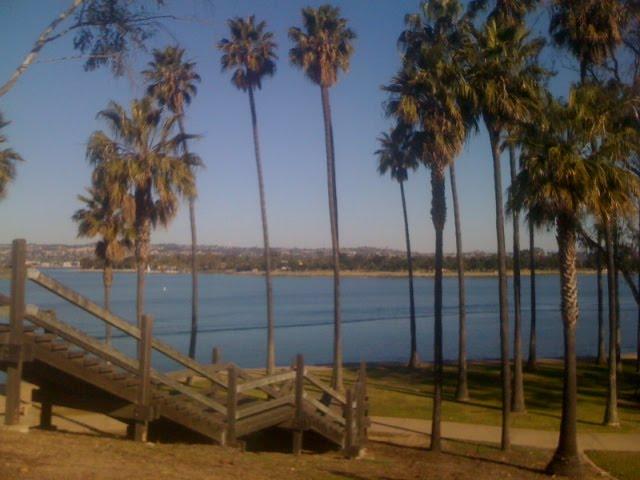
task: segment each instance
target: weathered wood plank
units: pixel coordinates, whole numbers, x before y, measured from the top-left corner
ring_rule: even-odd
[[[237,410],[235,418],[239,420],[251,416],[263,413],[287,404],[293,404],[295,400],[294,394],[281,397],[267,401],[256,400],[254,404]]]
[[[9,343],[21,347],[23,343],[23,324],[25,307],[26,285],[26,241],[22,239],[13,240],[12,251],[11,290],[10,313],[10,328]],[[10,363],[7,369],[6,390],[5,425],[18,425],[20,420],[20,396],[23,364],[19,350],[16,361]]]
[[[150,372],[151,370],[151,348],[153,321],[153,317],[149,315],[142,315],[142,335],[139,351],[139,372],[140,384],[138,388],[136,407],[136,412],[147,412],[150,406],[151,392]],[[134,436],[135,440],[144,442],[147,440],[148,426],[148,420],[147,415],[137,415],[145,418],[138,418],[135,423],[134,432]]]
[[[308,381],[321,390],[336,400],[339,404],[344,405],[346,401],[345,397],[337,391],[331,388],[325,384],[318,378],[314,375],[310,373],[308,367],[305,371],[305,377]]]
[[[289,380],[294,379],[296,375],[295,371],[290,371],[263,377],[237,385],[237,389],[238,393],[240,393],[260,388],[261,387]]]
[[[236,442],[236,431],[237,409],[237,372],[236,368],[233,364],[228,370],[227,408],[227,429],[226,440],[232,447]]]
[[[305,392],[304,397],[305,395],[305,400],[318,410],[325,414],[325,415],[341,425],[345,425],[345,418],[336,413],[330,408],[325,405],[318,400],[311,397]]]

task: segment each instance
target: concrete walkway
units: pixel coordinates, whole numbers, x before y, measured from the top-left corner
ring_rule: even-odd
[[[399,440],[403,445],[414,446],[424,446],[431,429],[431,420],[387,417],[373,417],[370,432],[372,438],[390,438]],[[580,450],[598,450],[640,452],[640,433],[586,433],[578,433],[578,442]],[[450,422],[442,422],[442,436],[447,439],[500,444],[501,438],[501,427],[495,426]],[[511,440],[513,445],[538,448],[552,449],[557,446],[559,432],[531,429],[511,428]]]

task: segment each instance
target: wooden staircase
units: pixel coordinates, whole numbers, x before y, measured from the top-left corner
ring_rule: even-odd
[[[14,241],[11,296],[0,294],[0,305],[10,305],[10,324],[0,324],[0,369],[7,370],[7,403],[5,424],[19,424],[20,382],[24,380],[36,385],[32,400],[42,403],[41,426],[50,426],[52,406],[57,405],[102,413],[129,423],[132,437],[143,441],[150,435],[169,440],[180,431],[204,440],[226,445],[236,445],[250,434],[275,426],[290,429],[294,436],[294,452],[301,452],[303,431],[312,430],[342,448],[348,456],[357,455],[366,442],[369,422],[366,389],[366,368],[362,365],[356,382],[343,395],[326,385],[305,367],[302,356],[298,355],[295,367],[281,370],[271,376],[260,376],[230,363],[200,364],[151,335],[153,319],[144,315],[142,328],[138,328],[35,269],[26,269],[24,263],[24,241]],[[139,359],[134,358],[58,318],[55,312],[25,303],[25,285],[28,280],[44,288],[138,341]],[[180,379],[152,368],[151,354],[152,349],[185,367],[187,374]]]

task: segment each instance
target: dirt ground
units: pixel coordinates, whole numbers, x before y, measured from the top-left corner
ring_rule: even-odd
[[[68,480],[127,479],[179,480],[190,479],[242,480],[265,479],[289,480],[304,479],[396,480],[409,479],[460,479],[487,480],[510,478],[519,479],[549,479],[541,472],[552,453],[544,450],[527,450],[517,449],[506,455],[493,447],[451,442],[445,443],[446,454],[435,454],[421,448],[401,447],[382,442],[371,442],[363,459],[346,460],[336,451],[321,453],[306,452],[298,457],[288,453],[260,452],[242,452],[236,449],[200,444],[144,444],[118,438],[108,438],[85,434],[32,430],[27,434],[0,430],[0,479]],[[587,479],[604,478],[588,466]]]

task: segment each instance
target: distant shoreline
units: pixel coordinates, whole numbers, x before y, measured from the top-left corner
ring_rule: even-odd
[[[397,272],[342,270],[341,277],[360,278],[406,278],[408,274],[402,271]],[[272,275],[276,277],[330,277],[334,274],[332,270],[287,271],[277,270],[273,270]],[[204,271],[199,273],[202,275],[223,275],[246,276],[262,276],[264,272],[258,271]],[[470,278],[496,278],[498,275],[497,271],[465,271],[465,277]],[[159,274],[176,275],[188,274],[190,271],[167,271],[155,270],[147,273],[153,275]],[[84,273],[101,272],[101,269],[88,269],[58,268],[59,270],[63,270],[71,272]],[[414,273],[414,278],[433,278],[435,272],[431,271],[419,271]],[[545,276],[560,274],[558,270],[537,270],[535,275]],[[444,277],[457,277],[457,272],[454,270],[447,270],[443,272]],[[597,272],[590,269],[580,269],[578,274],[593,275]],[[113,271],[116,273],[135,273],[136,269],[119,269]],[[529,270],[524,268],[521,272],[521,276],[529,276]],[[513,272],[507,271],[508,276],[512,276]],[[4,278],[1,273],[0,278]]]

